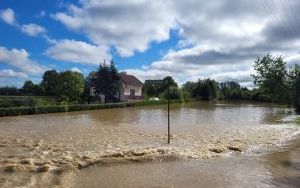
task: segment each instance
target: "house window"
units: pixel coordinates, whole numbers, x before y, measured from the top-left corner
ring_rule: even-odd
[[[135,96],[135,90],[134,89],[130,89],[130,96]]]

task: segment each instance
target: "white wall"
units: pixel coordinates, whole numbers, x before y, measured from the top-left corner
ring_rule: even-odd
[[[124,95],[130,95],[130,90],[133,89],[135,90],[135,96],[142,96],[142,87],[141,86],[137,86],[127,85],[127,86],[126,88],[124,84],[123,86],[124,90]]]

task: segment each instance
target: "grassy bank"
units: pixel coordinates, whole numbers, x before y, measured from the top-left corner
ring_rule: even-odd
[[[60,103],[55,98],[46,96],[0,96],[0,108],[5,108],[20,107],[24,107],[43,106],[50,106],[57,105]]]
[[[88,110],[109,109],[110,108],[121,108],[130,107],[145,106],[152,105],[167,104],[167,103],[166,99],[162,101],[142,101],[128,102],[118,103],[96,104],[82,104],[64,105],[42,106],[38,106],[18,107],[4,108],[0,108],[0,117],[9,116],[27,115],[40,114],[50,113],[65,112],[77,111]],[[184,101],[180,100],[172,100],[171,103],[179,103],[191,101],[195,101],[193,100],[188,100]]]
[[[296,118],[295,122],[299,125],[300,125],[300,118]]]

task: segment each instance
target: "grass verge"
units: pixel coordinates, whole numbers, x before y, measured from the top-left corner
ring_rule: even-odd
[[[145,106],[152,105],[167,104],[167,100],[163,100],[161,101],[142,101],[126,102],[118,103],[96,104],[82,104],[64,105],[42,106],[17,107],[5,108],[0,108],[0,117],[9,116],[29,115],[38,114],[52,113],[65,112],[77,111],[88,110],[109,109],[110,108],[123,108],[130,107]],[[191,101],[195,101],[193,100],[184,100],[186,101],[178,100],[173,100],[169,102],[172,103],[179,103]]]

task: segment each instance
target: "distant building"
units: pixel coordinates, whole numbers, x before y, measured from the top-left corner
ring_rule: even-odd
[[[142,93],[142,89],[143,83],[134,76],[132,75],[130,75],[124,72],[121,72],[120,74],[121,84],[120,89],[120,93],[116,94],[116,96],[115,97],[119,99],[121,101],[135,100],[139,100],[143,99]],[[92,96],[101,100],[101,102],[105,102],[104,101],[105,96],[101,94],[97,96],[95,94],[95,84],[93,80],[96,76],[96,72],[92,72],[89,76],[90,80],[90,96]]]
[[[121,82],[120,95],[120,99],[121,101],[132,100],[138,100],[143,99],[142,93],[142,89],[143,83],[134,76],[132,75],[127,74],[123,72],[121,74],[120,72]]]

